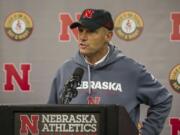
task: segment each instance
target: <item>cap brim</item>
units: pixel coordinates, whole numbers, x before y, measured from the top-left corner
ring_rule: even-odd
[[[93,31],[101,27],[101,25],[99,25],[93,22],[75,22],[71,24],[70,27],[72,29],[77,28],[75,27],[80,27],[81,26]]]
[[[71,24],[70,27],[72,29],[76,28],[77,27],[81,26],[81,23],[79,22],[75,22]]]

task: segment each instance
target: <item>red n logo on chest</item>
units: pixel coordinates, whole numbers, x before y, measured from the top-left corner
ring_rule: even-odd
[[[93,96],[88,96],[87,100],[88,104],[99,104],[101,99],[102,98],[98,96],[92,97]]]

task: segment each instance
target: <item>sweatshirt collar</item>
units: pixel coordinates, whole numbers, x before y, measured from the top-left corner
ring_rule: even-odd
[[[101,63],[105,60],[108,55],[110,50],[109,46],[108,45],[108,50],[106,54],[99,60],[95,63],[93,64],[90,63],[86,58],[87,57],[84,57],[85,61],[87,64],[95,66]]]

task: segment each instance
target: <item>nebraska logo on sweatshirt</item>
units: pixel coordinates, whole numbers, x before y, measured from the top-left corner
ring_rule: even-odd
[[[120,83],[111,82],[107,82],[95,81],[91,81],[89,85],[88,81],[82,81],[81,84],[81,86],[76,89],[88,89],[90,84],[91,89],[103,90],[116,91],[122,92],[123,91]]]

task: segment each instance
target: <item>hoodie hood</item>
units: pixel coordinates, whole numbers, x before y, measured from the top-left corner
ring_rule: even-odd
[[[110,50],[109,49],[109,53],[106,58],[103,62],[98,64],[95,66],[92,67],[95,69],[101,68],[110,64],[117,61],[118,60],[124,56],[120,50],[118,50],[118,48],[116,46],[112,45],[108,44],[110,45],[108,45]],[[81,55],[79,51],[78,51],[75,56],[76,57],[71,58],[73,59],[73,61],[79,65],[84,66],[82,67],[87,67],[87,63],[86,63],[83,55]]]

